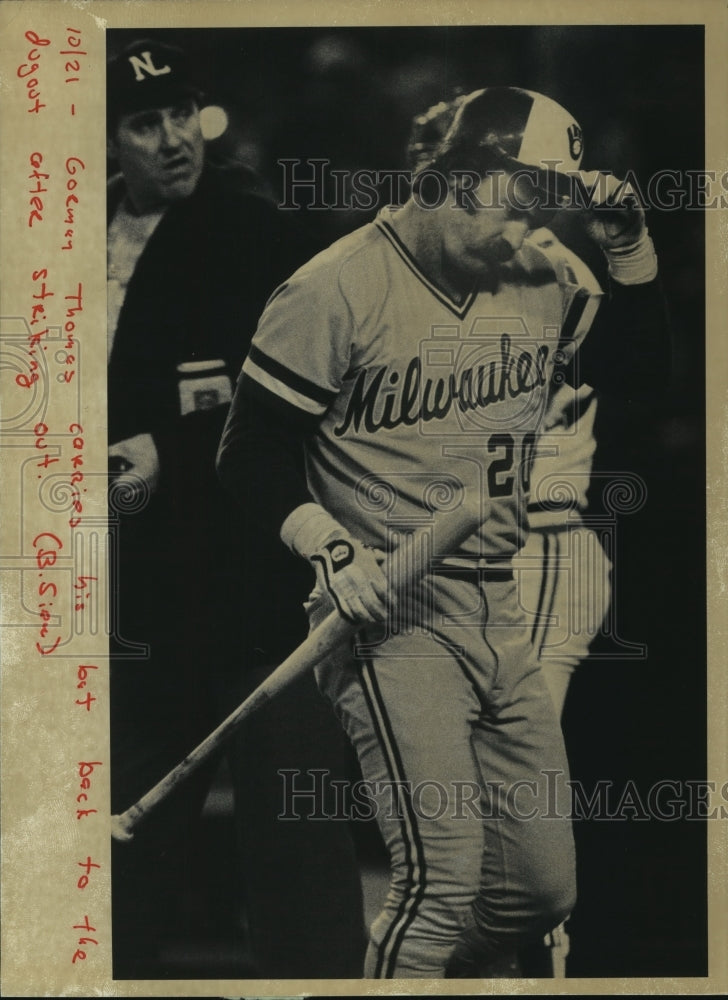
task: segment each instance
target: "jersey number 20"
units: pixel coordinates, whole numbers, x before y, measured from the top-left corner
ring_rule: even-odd
[[[516,472],[513,472],[516,452],[516,441],[511,433],[493,433],[489,439],[487,449],[490,455],[502,452],[500,456],[493,459],[488,466],[487,475],[489,495],[494,498],[500,498],[513,496]],[[536,440],[536,432],[530,432],[523,436],[521,447],[521,456],[519,464],[522,489],[527,493],[530,488],[530,477],[534,456]]]

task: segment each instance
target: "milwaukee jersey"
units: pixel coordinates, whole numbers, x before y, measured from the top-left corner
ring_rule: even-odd
[[[529,522],[532,528],[543,528],[564,522],[573,510],[585,511],[596,444],[594,429],[597,405],[596,394],[591,387],[584,385],[576,389],[566,385],[557,389],[552,397],[544,420],[543,431],[537,443],[531,477],[531,490],[528,503]]]
[[[528,240],[491,287],[476,284],[461,301],[455,301],[429,280],[391,226],[392,210],[387,209],[372,223],[341,240],[308,263],[274,293],[265,310],[243,369],[246,375],[294,406],[321,417],[316,432],[307,442],[307,477],[312,496],[363,542],[383,546],[388,523],[417,525],[425,514],[454,508],[464,499],[482,504],[483,525],[458,554],[470,557],[507,557],[522,545],[525,528],[525,505],[535,444],[548,401],[555,366],[572,354],[588,329],[599,302],[577,279],[566,254],[548,254]]]
[[[596,443],[594,428],[597,405],[596,394],[590,386],[582,385],[575,389],[567,384],[555,387],[550,398],[535,452],[528,509],[530,527],[542,529],[565,522],[573,510],[585,511]],[[531,234],[532,241],[558,265],[567,252],[549,230],[541,229]],[[588,290],[591,295],[598,296],[602,292],[592,272],[575,255],[568,253],[568,262],[580,285]]]

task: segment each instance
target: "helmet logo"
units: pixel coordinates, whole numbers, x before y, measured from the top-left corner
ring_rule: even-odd
[[[569,141],[570,152],[573,159],[576,160],[580,157],[583,149],[583,134],[581,128],[574,122],[567,130]]]

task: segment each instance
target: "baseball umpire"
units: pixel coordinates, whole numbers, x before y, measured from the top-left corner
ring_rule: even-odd
[[[314,251],[266,200],[250,192],[239,172],[212,168],[202,136],[198,79],[184,51],[155,40],[139,40],[120,53],[108,67],[108,146],[119,173],[110,180],[108,200],[109,464],[118,476],[109,493],[117,543],[112,566],[116,601],[111,670],[112,810],[124,810],[183,757],[258,684],[262,676],[305,635],[306,623],[295,594],[296,567],[290,553],[272,551],[258,523],[246,518],[244,528],[215,475],[215,455],[237,375],[268,294]],[[256,718],[232,745],[228,755],[233,781],[254,973],[273,978],[347,976],[359,969],[365,942],[359,877],[351,842],[344,824],[280,823],[282,767],[343,769],[345,748],[334,715],[310,677]],[[207,768],[190,781],[127,847],[114,846],[112,894],[115,977],[154,978],[164,973],[163,954],[179,936],[205,925],[188,898],[201,858],[194,837],[214,768]]]
[[[605,182],[606,203],[583,211],[585,226],[609,259],[610,291],[600,303],[582,289],[572,268],[548,258],[527,236],[574,193],[568,172],[580,168],[583,133],[570,113],[544,95],[509,87],[478,90],[464,100],[434,161],[417,176],[411,198],[318,255],[275,291],[261,319],[238,384],[217,457],[221,480],[246,503],[256,502],[278,523],[282,540],[316,569],[316,586],[307,607],[313,625],[333,606],[362,626],[356,642],[317,668],[318,684],[332,701],[360,759],[391,861],[391,886],[384,908],[372,925],[365,967],[368,978],[481,975],[490,961],[558,925],[573,907],[575,896],[573,843],[566,790],[567,765],[560,728],[519,604],[511,560],[524,541],[531,457],[552,381],[564,378],[630,394],[662,385],[669,367],[665,313],[654,250],[639,205],[619,198],[623,190],[613,177]],[[431,573],[394,603],[379,563],[393,533],[424,522],[434,525]],[[437,513],[479,502],[483,525],[456,553],[437,551]],[[305,443],[307,477],[299,478],[290,452],[295,439]]]

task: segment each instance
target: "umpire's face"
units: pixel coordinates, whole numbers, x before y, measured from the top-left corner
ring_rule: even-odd
[[[158,209],[192,194],[200,178],[204,160],[204,141],[201,131],[198,107],[193,99],[184,99],[170,106],[146,109],[121,116],[114,138],[109,144],[109,152],[117,159],[127,184],[129,195],[135,208],[140,212]]]

